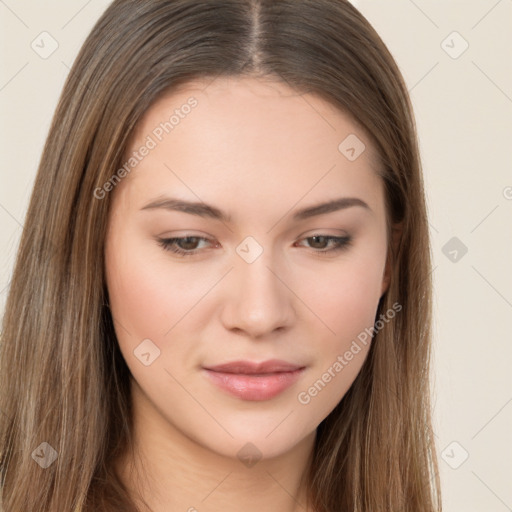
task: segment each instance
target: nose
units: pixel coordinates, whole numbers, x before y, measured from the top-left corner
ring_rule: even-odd
[[[276,265],[272,263],[270,256],[265,252],[255,261],[251,263],[239,260],[229,277],[229,289],[225,291],[229,297],[222,311],[222,321],[226,329],[243,333],[250,338],[262,338],[271,334],[275,331],[284,330],[291,325],[295,318],[294,295],[286,284],[285,276],[275,269]]]

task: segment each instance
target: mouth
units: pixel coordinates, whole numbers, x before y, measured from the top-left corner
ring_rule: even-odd
[[[290,363],[278,360],[272,360],[259,363],[248,361],[239,361],[208,367],[203,367],[204,374],[211,382],[224,391],[243,400],[252,401],[259,401],[270,400],[286,390],[298,380],[305,370],[305,366]]]

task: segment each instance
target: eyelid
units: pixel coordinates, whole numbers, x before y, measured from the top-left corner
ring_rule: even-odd
[[[303,238],[307,238],[313,236],[333,236],[338,237],[350,236],[348,231],[343,229],[335,228],[321,228],[315,229],[308,230],[299,235],[299,239]],[[336,233],[331,233],[332,230]]]
[[[296,237],[296,240],[301,240],[305,238],[309,238],[314,236],[335,237],[343,238],[344,237],[350,237],[348,231],[334,228],[321,228],[319,229],[314,229],[306,231]],[[205,234],[201,232],[198,233],[184,230],[183,231],[173,232],[168,236],[164,236],[156,237],[157,241],[164,240],[188,238],[196,238],[212,242],[216,242],[216,238]],[[331,229],[337,233],[330,233]]]
[[[347,234],[341,235],[331,235],[326,233],[321,230],[317,230],[312,232],[309,236],[301,235],[294,244],[299,243],[314,238],[323,238],[327,240],[327,244],[332,246],[328,249],[322,249],[308,248],[311,253],[322,257],[335,256],[340,252],[347,248],[351,245],[353,240],[352,236]],[[200,242],[204,241],[208,242],[212,242],[211,238],[188,233],[181,236],[177,236],[166,238],[157,238],[157,243],[165,250],[175,254],[179,257],[190,257],[201,254],[203,251],[199,249],[192,249],[190,250],[182,249],[175,245],[175,243],[188,238],[196,239]]]

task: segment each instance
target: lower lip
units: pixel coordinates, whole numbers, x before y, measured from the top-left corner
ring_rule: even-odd
[[[291,386],[299,379],[305,369],[303,368],[293,371],[276,373],[257,376],[245,374],[238,374],[218,372],[206,369],[204,370],[214,384],[233,395],[244,400],[255,401],[261,401],[268,400],[278,395]]]

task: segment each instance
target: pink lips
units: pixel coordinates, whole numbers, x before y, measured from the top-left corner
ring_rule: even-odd
[[[203,368],[206,374],[214,384],[233,395],[244,400],[257,401],[269,400],[282,392],[298,380],[305,367],[278,360],[270,360],[260,363],[256,363],[248,361],[234,361],[229,363]]]

